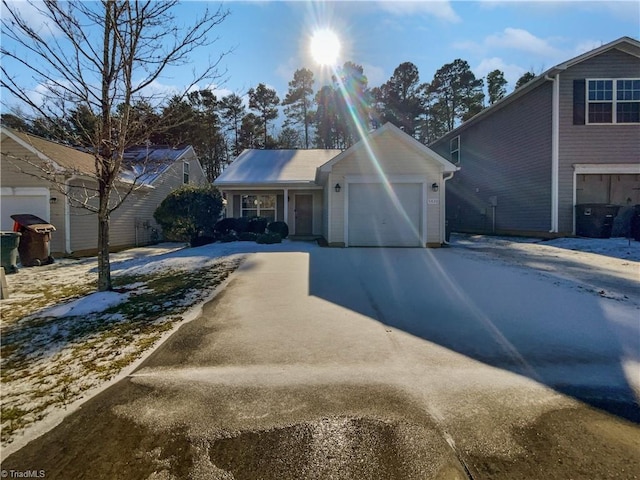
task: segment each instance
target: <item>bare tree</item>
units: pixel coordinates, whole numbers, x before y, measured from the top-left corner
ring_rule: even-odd
[[[118,178],[122,171],[124,150],[130,146],[143,144],[153,132],[154,124],[142,129],[133,111],[134,104],[144,102],[154,106],[167,96],[149,93],[153,84],[168,67],[188,65],[193,52],[213,44],[217,39],[211,37],[213,30],[230,14],[221,7],[214,11],[207,10],[191,25],[181,28],[172,13],[178,0],[155,1],[102,0],[98,2],[59,2],[55,0],[28,1],[45,20],[37,30],[20,13],[19,4],[3,0],[3,34],[20,48],[14,50],[4,44],[0,47],[3,59],[0,85],[33,110],[36,115],[57,126],[57,119],[68,117],[67,111],[83,108],[95,115],[95,121],[77,124],[70,142],[91,153],[95,160],[95,179],[98,202],[94,207],[98,220],[98,291],[112,289],[109,256],[109,233],[110,215],[135,187],[135,182],[113,202],[112,193],[119,188]],[[204,79],[211,83],[221,76],[217,68],[225,52],[212,59],[198,59],[203,65],[198,71],[194,69],[191,84],[184,86],[184,93]],[[20,64],[29,71],[45,91],[43,101],[35,100],[31,90],[11,74],[7,59]]]

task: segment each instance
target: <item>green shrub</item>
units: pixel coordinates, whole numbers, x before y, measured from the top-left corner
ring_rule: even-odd
[[[248,224],[249,226],[250,219],[245,217],[234,218],[235,222],[235,226],[234,231],[238,234],[240,234],[246,231],[250,231],[248,229]]]
[[[266,234],[261,234],[257,236],[256,241],[256,243],[261,244],[270,244],[281,243],[282,239],[280,235],[276,233],[264,233]]]
[[[154,213],[154,219],[162,227],[164,238],[169,240],[186,241],[193,242],[199,237],[213,236],[214,228],[223,206],[222,197],[217,189],[211,185],[202,186],[186,185],[173,191],[163,200]]]
[[[238,239],[241,241],[256,241],[258,236],[258,234],[253,232],[243,232],[238,235]]]
[[[288,225],[282,221],[275,221],[268,224],[267,229],[268,233],[276,233],[280,235],[281,239],[284,239],[288,237],[289,231]]]
[[[246,231],[251,232],[258,234],[264,234],[267,227],[268,219],[261,217],[253,217],[248,221],[248,225]]]
[[[230,232],[230,233],[225,234],[220,238],[220,242],[222,243],[226,243],[238,241],[238,237],[234,232]]]
[[[224,235],[229,233],[231,231],[236,231],[236,218],[225,218],[218,221],[214,226],[214,232]]]

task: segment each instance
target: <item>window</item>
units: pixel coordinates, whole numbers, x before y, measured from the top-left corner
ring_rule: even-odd
[[[276,195],[242,195],[241,200],[241,213],[242,217],[250,218],[253,217],[264,217],[270,222],[276,220]]]
[[[589,79],[587,83],[587,122],[591,124],[640,123],[640,79]]]
[[[183,184],[189,184],[189,163],[185,162],[183,164]]]
[[[450,140],[450,161],[456,165],[460,163],[460,138],[461,137],[457,136]]]

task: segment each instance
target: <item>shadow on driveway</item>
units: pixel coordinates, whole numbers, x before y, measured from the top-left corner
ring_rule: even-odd
[[[623,360],[640,361],[640,340],[636,308],[625,303],[569,288],[544,278],[534,271],[461,255],[454,249],[315,249],[310,252],[310,294],[366,315],[383,323],[490,365],[524,375],[583,402],[636,423],[640,423],[638,400],[623,370]]]

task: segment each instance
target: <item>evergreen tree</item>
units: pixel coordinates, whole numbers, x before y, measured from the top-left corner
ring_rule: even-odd
[[[391,78],[378,89],[373,89],[374,96],[378,102],[378,107],[381,111],[380,120],[384,122],[390,122],[401,128],[408,134],[414,136],[416,132],[416,124],[419,117],[423,113],[422,100],[420,94],[419,72],[417,67],[412,62],[404,62],[395,69]]]
[[[461,122],[470,118],[481,111],[483,107],[484,94],[482,90],[484,80],[476,78],[466,61],[457,58],[454,62],[446,64],[437,71],[431,84],[430,91],[435,97],[435,103],[431,110],[431,115],[438,115],[437,122],[446,125],[447,132],[451,130]]]
[[[233,131],[233,143],[232,156],[235,157],[240,154],[239,136],[242,119],[246,114],[246,110],[241,97],[235,94],[231,94],[222,98],[219,103],[222,118],[228,130]]]
[[[515,86],[515,90],[523,86],[527,83],[535,78],[537,76],[532,72],[525,72],[517,81]]]
[[[340,148],[347,148],[358,141],[362,134],[366,133],[370,127],[371,106],[373,101],[367,78],[364,74],[363,67],[352,62],[346,62],[337,71],[337,75],[333,77],[335,91],[339,93],[336,97],[337,117],[337,134]]]
[[[489,98],[489,104],[492,104],[504,97],[506,94],[506,88],[507,82],[502,71],[497,69],[487,74],[487,86]]]
[[[317,106],[315,121],[316,132],[315,143],[316,147],[326,149],[338,148],[338,140],[337,136],[338,124],[337,104],[336,99],[339,94],[332,86],[324,85],[317,93],[315,97],[315,102]]]
[[[268,88],[265,84],[261,83],[255,89],[251,88],[248,93],[249,97],[249,108],[258,112],[261,119],[264,137],[263,148],[268,148],[268,122],[277,118],[278,116],[278,107],[280,100],[275,90]]]
[[[281,105],[286,106],[284,111],[287,118],[287,124],[302,125],[304,130],[304,148],[309,148],[309,130],[313,117],[314,111],[312,110],[313,100],[313,73],[309,70],[304,68],[295,71],[293,79],[289,84],[289,90]]]

